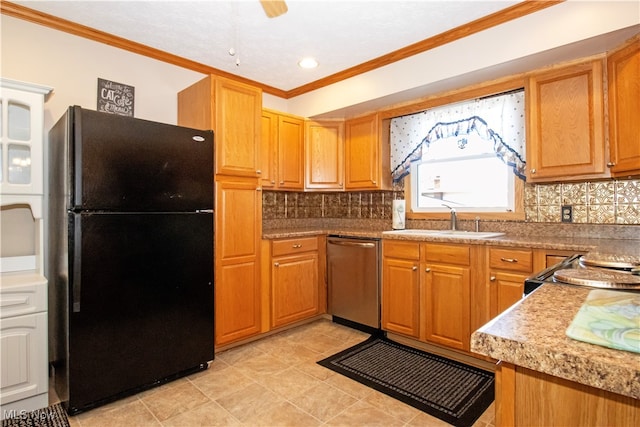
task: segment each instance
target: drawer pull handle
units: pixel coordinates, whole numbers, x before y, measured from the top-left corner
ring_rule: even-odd
[[[302,244],[293,244],[292,247],[298,249],[296,248],[301,248],[302,246]]]
[[[511,263],[517,263],[518,261],[517,259],[511,258],[506,258],[502,257],[501,260],[501,261]]]

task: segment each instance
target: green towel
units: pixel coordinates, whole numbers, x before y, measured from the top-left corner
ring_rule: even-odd
[[[578,340],[615,349],[640,353],[640,293],[625,292],[608,290],[592,290],[586,300],[574,318],[566,332],[569,337]]]

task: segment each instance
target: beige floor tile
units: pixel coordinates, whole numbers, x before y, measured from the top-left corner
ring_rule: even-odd
[[[321,421],[315,418],[309,414],[294,406],[290,402],[283,401],[266,412],[245,421],[245,425],[259,427],[283,427],[287,426],[294,427],[313,427],[321,425]]]
[[[216,354],[216,358],[207,370],[70,418],[71,427],[135,426],[141,427],[162,425],[166,427],[234,426],[268,427],[283,426],[307,427],[324,426],[411,426],[444,427],[448,424],[399,401],[321,366],[316,362],[367,339],[370,335],[324,319]],[[494,406],[492,404],[473,427],[493,427],[495,422]]]
[[[364,385],[345,376],[341,375],[334,375],[326,380],[325,382],[337,388],[358,399],[363,399],[374,392],[374,390]]]
[[[421,411],[407,404],[375,390],[374,392],[366,396],[363,400],[374,407],[375,407],[388,414],[405,422],[408,422],[417,416]]]
[[[407,423],[407,426],[416,427],[446,427],[451,425],[437,418],[423,412],[420,412],[417,416]]]
[[[195,386],[210,399],[215,400],[235,392],[255,382],[233,366],[225,365],[225,367],[214,371],[206,371],[195,376],[189,377],[190,382]]]
[[[287,399],[292,399],[304,393],[311,388],[320,384],[320,380],[300,370],[295,367],[291,367],[281,372],[271,375],[262,377],[256,380],[264,386]]]
[[[360,401],[346,409],[330,420],[324,425],[329,426],[380,426],[385,427],[404,426],[404,422],[387,414],[367,403]]]
[[[266,353],[261,353],[246,359],[246,360],[236,362],[233,366],[249,378],[253,378],[260,376],[272,375],[284,371],[291,365]]]
[[[203,393],[190,382],[185,379],[175,381],[145,392],[141,399],[158,420],[163,421],[178,414],[191,410],[210,401]]]
[[[106,426],[113,427],[125,427],[136,426],[145,427],[160,426],[160,422],[153,415],[142,401],[136,398],[129,398],[114,403],[85,412],[70,418],[75,425],[79,425],[83,427],[102,427]]]
[[[325,383],[322,383],[308,390],[304,394],[290,400],[294,405],[322,421],[327,421],[350,406],[356,403],[357,399],[342,391]]]
[[[275,406],[285,401],[282,397],[261,385],[255,383],[247,386],[231,394],[216,400],[216,402],[243,423],[250,419],[255,419],[268,411]]]
[[[303,372],[312,376],[315,378],[323,381],[328,379],[330,377],[338,374],[318,364],[314,362],[307,362],[296,365],[296,367]],[[318,360],[320,360],[324,357],[318,357]]]
[[[231,427],[242,426],[242,423],[234,417],[227,411],[215,402],[209,402],[194,409],[177,415],[166,420],[161,425],[169,427],[202,427],[208,426],[213,427]]]

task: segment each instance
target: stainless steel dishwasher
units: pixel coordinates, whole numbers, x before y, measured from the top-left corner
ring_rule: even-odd
[[[380,329],[380,239],[339,236],[330,235],[327,240],[328,307],[329,311],[336,323],[342,323],[352,327],[368,331]]]

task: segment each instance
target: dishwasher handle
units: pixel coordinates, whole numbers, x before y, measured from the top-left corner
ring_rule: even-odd
[[[329,240],[328,243],[331,244],[343,246],[358,247],[375,247],[376,245],[375,243],[369,242],[357,242],[351,241],[333,240]]]

